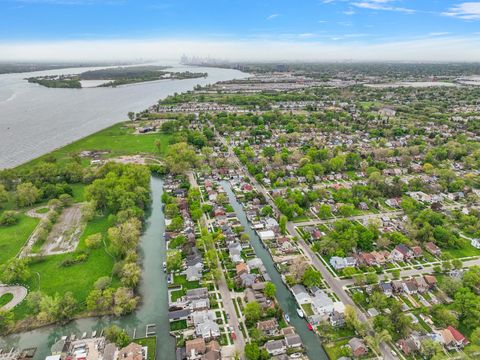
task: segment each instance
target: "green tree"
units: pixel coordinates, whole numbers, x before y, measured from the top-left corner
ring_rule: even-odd
[[[310,267],[305,270],[305,271],[303,275],[302,282],[305,286],[310,287],[316,286],[320,286],[322,282],[322,278],[320,273],[311,267]]]
[[[0,268],[0,279],[5,283],[25,282],[29,279],[31,275],[28,266],[28,259],[23,259],[13,258]]]
[[[276,286],[271,282],[267,282],[265,285],[264,292],[265,296],[270,299],[273,299],[275,296],[276,290]]]
[[[280,230],[282,235],[286,235],[287,234],[287,230],[286,228],[288,220],[287,216],[283,215],[281,215],[279,220],[279,224]]]
[[[255,301],[253,301],[249,303],[244,307],[244,312],[246,323],[250,326],[254,324],[260,320],[262,315],[262,309],[259,303]]]
[[[127,346],[130,342],[131,344],[131,340],[126,332],[126,331],[115,325],[111,325],[105,329],[105,336],[108,341],[114,343],[120,348]]]
[[[18,185],[16,191],[16,197],[17,203],[19,207],[26,207],[32,205],[40,199],[41,193],[39,189],[30,182],[26,182]]]
[[[0,310],[0,334],[3,334],[7,332],[10,327],[13,323],[13,321],[14,317],[12,312],[8,311]]]
[[[85,239],[85,243],[88,248],[98,248],[101,246],[102,242],[102,237],[103,237],[101,233],[96,233],[91,235],[90,235]]]
[[[135,263],[126,263],[123,267],[121,275],[121,280],[122,284],[128,287],[136,287],[138,284],[140,280],[141,274],[141,269],[139,265]]]

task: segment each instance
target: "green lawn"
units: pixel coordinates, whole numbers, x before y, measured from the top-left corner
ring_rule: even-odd
[[[348,339],[344,339],[346,340],[342,340],[334,342],[323,344],[324,349],[326,352],[330,360],[336,360],[344,356],[342,353],[342,348],[348,343]]]
[[[13,257],[16,256],[28,239],[28,238],[38,224],[39,219],[29,217],[23,214],[20,214],[19,221],[16,225],[10,226],[0,226],[0,264],[2,264]]]
[[[147,360],[155,360],[156,354],[156,346],[157,338],[155,337],[148,337],[150,338],[135,339],[134,342],[142,346],[147,346],[148,350],[147,351]]]
[[[477,249],[469,244],[466,244],[468,245],[460,249],[451,249],[443,250],[444,252],[449,254],[454,258],[460,258],[476,256],[480,256],[480,249]]]
[[[14,298],[13,294],[9,293],[6,293],[0,297],[0,308],[7,304]]]
[[[161,143],[161,148],[160,152],[164,153],[168,147],[169,135],[159,134],[145,134],[137,135],[133,133],[133,129],[126,128],[124,124],[120,123],[79,140],[75,142],[29,162],[22,166],[28,167],[40,162],[49,157],[53,157],[62,162],[68,162],[72,155],[85,150],[100,150],[111,151],[106,157],[144,153],[160,154],[155,144],[155,140],[159,139]],[[85,161],[85,165],[88,163]]]
[[[179,320],[170,323],[170,327],[171,331],[174,331],[183,330],[187,328],[187,321],[185,320]]]
[[[32,276],[26,284],[30,291],[39,290],[49,295],[62,294],[68,291],[73,293],[74,297],[80,302],[79,311],[85,310],[85,300],[97,279],[103,276],[110,276],[112,272],[114,261],[106,252],[103,247],[91,250],[89,257],[85,262],[66,267],[60,267],[62,261],[72,256],[76,253],[49,256],[38,262],[33,261],[29,266]],[[85,239],[90,235],[99,232],[105,233],[110,225],[106,217],[97,218],[88,223],[78,245],[76,252],[86,250]],[[29,310],[25,302],[24,302],[14,309],[15,317],[19,319],[28,315]]]
[[[312,308],[312,304],[302,304],[302,308],[306,316],[310,316],[314,315],[313,309]]]

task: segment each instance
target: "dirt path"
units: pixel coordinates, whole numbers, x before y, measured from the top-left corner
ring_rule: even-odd
[[[52,255],[65,253],[75,251],[84,228],[81,220],[82,216],[81,208],[83,204],[79,203],[64,209],[48,235],[47,239],[38,253],[33,253],[32,248],[38,240],[38,232],[39,226],[34,230],[23,249],[21,250],[20,257],[34,256],[39,255]]]
[[[59,218],[50,232],[46,242],[43,246],[41,252],[44,255],[50,255],[74,251],[78,243],[78,241],[83,230],[81,223],[82,212],[81,211],[82,204],[76,204],[63,210]]]
[[[6,294],[10,293],[13,295],[13,299],[8,303],[2,307],[0,309],[1,311],[9,310],[13,308],[17,305],[24,300],[27,295],[28,292],[26,288],[22,286],[13,286],[1,285],[0,283],[0,297]]]

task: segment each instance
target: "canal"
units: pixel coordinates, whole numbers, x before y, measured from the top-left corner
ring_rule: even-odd
[[[231,204],[240,222],[250,237],[250,241],[256,254],[263,262],[267,271],[276,287],[276,297],[281,307],[285,313],[289,315],[290,319],[290,324],[295,327],[296,331],[300,336],[304,344],[308,357],[312,360],[329,360],[323,348],[319,337],[313,332],[308,330],[306,321],[298,316],[296,310],[297,304],[292,294],[282,280],[280,275],[275,266],[272,258],[268,250],[264,247],[256,233],[252,228],[247,218],[242,205],[237,200],[228,182],[222,180],[221,184],[227,194]]]
[[[145,224],[144,232],[141,238],[139,253],[142,260],[143,271],[141,284],[139,288],[142,298],[142,302],[135,313],[119,318],[108,317],[79,319],[64,326],[51,326],[27,332],[0,338],[0,348],[10,348],[14,347],[18,349],[33,347],[37,348],[35,359],[43,359],[50,354],[50,348],[56,340],[65,335],[75,334],[80,337],[84,332],[91,333],[94,329],[99,333],[111,324],[115,324],[126,329],[130,336],[136,331],[136,338],[145,337],[146,325],[151,324],[156,324],[157,340],[156,360],[175,360],[175,339],[169,335],[167,279],[162,264],[166,256],[166,250],[164,238],[165,222],[161,200],[163,192],[163,180],[157,177],[151,177],[151,186],[152,205]]]

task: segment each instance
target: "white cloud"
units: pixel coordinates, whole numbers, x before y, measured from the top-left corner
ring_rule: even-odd
[[[351,5],[361,8],[373,10],[392,11],[407,13],[414,13],[417,11],[409,8],[399,7],[391,3],[397,2],[394,0],[366,0],[362,1],[352,2]]]
[[[279,14],[272,14],[270,15],[265,19],[270,20],[271,20],[278,17],[279,16],[281,15]]]
[[[58,61],[129,60],[147,59],[178,60],[182,54],[187,53],[199,56],[208,56],[232,60],[257,61],[265,60],[280,61],[294,60],[305,61],[423,61],[480,61],[480,38],[475,36],[467,37],[433,37],[404,41],[389,42],[374,44],[359,41],[361,36],[350,34],[350,39],[340,35],[342,42],[338,43],[296,39],[274,40],[243,40],[239,41],[187,40],[166,39],[160,40],[108,40],[86,41],[0,43],[0,60],[11,61],[25,60],[48,61],[54,60]]]
[[[443,13],[443,15],[448,16],[455,17],[466,20],[480,20],[480,2],[464,2],[450,8],[449,10]]]

